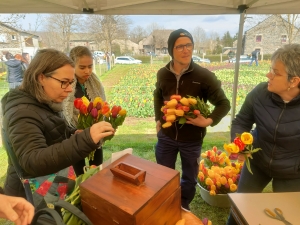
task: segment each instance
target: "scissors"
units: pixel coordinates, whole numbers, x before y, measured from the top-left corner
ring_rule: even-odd
[[[283,213],[281,209],[277,208],[274,209],[274,212],[271,210],[267,208],[265,210],[264,208],[264,213],[271,218],[276,219],[283,222],[286,225],[293,225],[285,219],[283,215]]]

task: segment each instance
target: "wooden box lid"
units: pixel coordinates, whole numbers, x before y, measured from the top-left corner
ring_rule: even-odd
[[[138,220],[145,220],[176,191],[177,191],[180,186],[180,181],[179,172],[175,170],[162,166],[150,161],[128,154],[127,154],[122,157],[103,169],[80,185],[80,189],[81,199],[95,209],[100,213],[116,214],[122,212],[124,218],[130,216],[136,217],[139,213],[141,218]],[[122,178],[114,176],[111,169],[121,164],[132,165],[132,166],[146,172],[144,181],[139,185]],[[177,209],[180,210],[180,205]]]

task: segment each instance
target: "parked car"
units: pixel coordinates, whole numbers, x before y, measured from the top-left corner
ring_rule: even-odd
[[[116,57],[115,62],[115,64],[140,64],[143,62],[140,60],[134,59],[133,57],[127,56],[118,56],[120,57]]]
[[[194,62],[205,63],[210,63],[210,60],[208,59],[204,59],[200,57],[193,55],[192,58]]]
[[[104,58],[102,57],[106,54],[104,52],[100,51],[94,51],[93,54],[94,58]]]
[[[250,63],[251,61],[251,56],[245,55],[241,55],[240,57],[240,61],[238,62],[243,63]],[[231,61],[233,63],[235,63],[236,62],[236,58],[232,58]]]

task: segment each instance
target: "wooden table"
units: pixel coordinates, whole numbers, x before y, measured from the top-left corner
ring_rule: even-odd
[[[283,212],[285,219],[294,225],[300,224],[300,192],[289,192],[287,193],[234,193],[228,194],[231,202],[231,211],[234,217],[238,224],[243,225],[281,225],[285,224],[281,221],[273,219],[264,214],[264,209],[268,208],[272,210],[275,208],[280,208]]]

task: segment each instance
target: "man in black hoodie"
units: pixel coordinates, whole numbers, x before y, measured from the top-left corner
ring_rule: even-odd
[[[206,127],[218,124],[223,117],[226,116],[230,108],[230,103],[221,87],[221,82],[216,78],[215,74],[193,62],[192,57],[194,46],[193,38],[189,32],[183,29],[178,29],[171,33],[168,40],[168,51],[173,60],[158,71],[157,76],[156,88],[154,92],[154,104],[157,133],[158,140],[155,151],[157,163],[175,169],[178,151],[180,154],[182,166],[181,189],[181,205],[184,210],[189,211],[189,204],[193,199],[196,191],[197,177],[199,169],[199,159],[202,145],[206,132]],[[187,118],[186,124],[182,125],[175,122],[169,128],[161,128],[161,124],[165,122],[162,118],[161,108],[164,104],[164,101],[169,101],[171,96],[176,94],[184,97],[191,96],[198,97],[206,102],[208,101],[215,106],[211,114],[206,118],[199,114],[195,119]]]
[[[23,70],[21,61],[14,58],[14,56],[9,52],[7,52],[5,56],[7,60],[5,63],[7,66],[7,80],[9,84],[9,88],[10,90],[20,86],[23,79],[23,75],[24,71]]]

